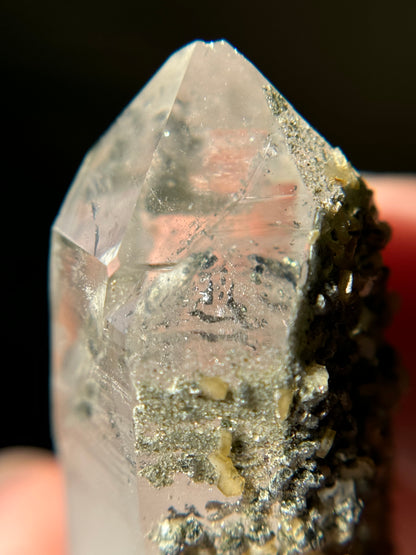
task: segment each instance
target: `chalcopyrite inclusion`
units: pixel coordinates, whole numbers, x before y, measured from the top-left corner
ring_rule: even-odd
[[[381,336],[390,311],[385,290],[387,275],[380,253],[389,236],[388,226],[379,222],[370,191],[339,149],[332,148],[246,59],[224,41],[212,43],[194,42],[172,55],[87,155],[53,225],[51,263],[54,423],[56,438],[66,477],[72,555],[198,555],[381,554],[390,552],[388,536],[388,487],[391,452],[390,414],[397,392],[393,355]]]

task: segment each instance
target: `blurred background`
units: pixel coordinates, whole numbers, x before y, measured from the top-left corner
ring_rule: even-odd
[[[0,404],[2,415],[1,445],[33,445],[51,448],[48,390],[48,357],[47,263],[50,227],[73,177],[87,150],[172,52],[196,38],[207,40],[225,38],[249,58],[310,122],[333,144],[341,147],[358,169],[374,172],[415,173],[416,85],[415,2],[374,0],[327,1],[277,0],[266,2],[203,1],[159,2],[118,0],[26,1],[5,1],[0,9],[1,33],[2,111],[3,159],[2,165],[3,279],[2,302],[4,349],[0,392],[4,401]]]

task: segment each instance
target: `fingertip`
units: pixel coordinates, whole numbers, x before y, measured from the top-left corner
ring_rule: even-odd
[[[414,209],[416,201],[416,176],[408,175],[386,175],[368,174],[365,177],[367,183],[374,193],[375,202],[380,214],[381,220],[391,221],[395,224],[416,226],[414,214]]]
[[[54,458],[46,452],[38,450],[21,448],[4,451],[0,456],[0,553],[6,555],[65,555],[65,539],[64,490],[62,473],[60,467]]]

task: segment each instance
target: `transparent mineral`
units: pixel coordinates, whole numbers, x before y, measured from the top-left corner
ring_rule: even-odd
[[[378,221],[370,192],[339,149],[330,147],[255,68],[226,42],[194,42],[171,56],[85,158],[52,229],[51,269],[54,423],[57,445],[66,475],[72,555],[240,555],[316,553],[353,554],[388,553],[388,483],[390,456],[389,414],[396,395],[393,356],[381,336],[388,314],[385,286],[387,275],[379,252],[388,239],[388,228]]]

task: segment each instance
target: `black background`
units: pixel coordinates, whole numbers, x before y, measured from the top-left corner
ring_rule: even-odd
[[[16,1],[5,3],[1,9],[1,42],[2,186],[2,330],[4,352],[0,385],[2,421],[1,445],[23,444],[50,447],[48,399],[48,357],[47,262],[50,227],[66,191],[86,151],[163,62],[171,52],[197,38],[211,40],[225,38],[249,58],[332,144],[340,146],[357,167],[363,170],[386,172],[415,172],[416,86],[416,2],[351,1],[345,2],[311,0],[307,1],[235,2],[89,1]]]

